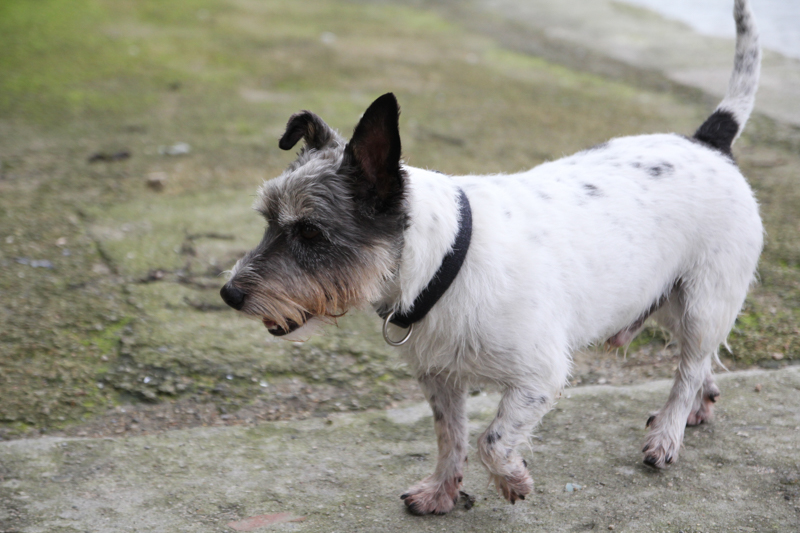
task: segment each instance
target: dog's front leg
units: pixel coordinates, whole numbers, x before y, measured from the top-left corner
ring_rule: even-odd
[[[525,462],[516,450],[519,445],[528,440],[533,429],[552,406],[555,395],[531,388],[514,387],[506,390],[499,405],[497,414],[494,420],[478,440],[478,452],[480,459],[489,472],[491,479],[500,493],[513,504],[518,499],[523,499],[533,490],[533,482]]]
[[[415,514],[445,514],[453,508],[458,499],[463,477],[463,470],[467,457],[468,435],[466,411],[466,391],[453,380],[441,375],[425,375],[420,378],[420,385],[432,408],[435,428],[438,444],[438,458],[435,472],[412,487],[401,497],[410,511]]]

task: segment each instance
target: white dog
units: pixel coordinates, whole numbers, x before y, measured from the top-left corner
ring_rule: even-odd
[[[458,498],[469,443],[465,402],[468,382],[493,382],[505,388],[496,417],[478,440],[478,455],[501,493],[512,503],[532,491],[532,480],[518,451],[568,382],[572,350],[603,339],[616,346],[630,342],[649,315],[674,334],[682,349],[669,401],[649,420],[643,461],[661,468],[677,459],[686,425],[709,421],[718,392],[710,366],[734,323],[752,281],[762,246],[763,231],[756,199],[729,152],[751,113],[759,74],[760,54],[756,29],[746,0],[736,0],[737,41],[735,66],[725,99],[692,138],[671,134],[618,138],[580,153],[518,174],[487,176],[447,176],[401,163],[397,102],[391,93],[378,98],[366,111],[348,143],[312,112],[293,115],[279,146],[288,150],[302,138],[307,142],[297,159],[280,177],[265,183],[255,206],[270,222],[262,243],[236,264],[221,296],[233,307],[261,320],[273,335],[284,335],[367,302],[386,318],[384,333],[412,365],[433,410],[440,455],[435,472],[402,495],[412,513],[447,513]]]

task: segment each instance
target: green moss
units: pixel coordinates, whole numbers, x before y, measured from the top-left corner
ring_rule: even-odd
[[[92,345],[97,347],[103,355],[116,355],[121,335],[121,330],[133,320],[129,317],[125,317],[117,321],[98,332],[90,335],[81,341],[85,346]]]

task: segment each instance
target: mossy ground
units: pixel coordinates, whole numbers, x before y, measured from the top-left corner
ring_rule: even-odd
[[[269,340],[263,328],[224,308],[217,296],[221,273],[258,240],[264,227],[249,205],[259,181],[277,175],[292,157],[276,147],[289,114],[309,108],[346,134],[372,99],[388,90],[396,93],[402,105],[401,126],[405,157],[413,165],[455,173],[509,172],[526,168],[619,135],[661,131],[691,132],[711,110],[701,102],[590,75],[510,51],[431,12],[397,5],[326,1],[193,0],[177,3],[108,0],[27,2],[12,0],[0,4],[0,335],[0,436],[70,428],[129,402],[177,402],[196,424],[207,423],[193,404],[212,405],[219,413],[252,411],[241,419],[275,418],[388,405],[413,393],[413,384],[396,355],[382,343],[375,318],[358,312],[303,345]],[[737,146],[737,157],[759,196],[768,236],[759,278],[730,340],[735,356],[725,359],[730,366],[783,364],[800,358],[800,191],[797,180],[800,158],[777,139],[774,124],[760,118]],[[577,379],[636,379],[616,355],[590,351],[578,357]],[[632,347],[627,356],[655,376],[671,373],[671,356],[657,335]],[[118,162],[88,163],[91,154],[129,151],[132,157]],[[158,148],[188,142],[192,152],[182,156],[163,156]],[[162,190],[147,187],[147,179],[155,174],[164,181]]]

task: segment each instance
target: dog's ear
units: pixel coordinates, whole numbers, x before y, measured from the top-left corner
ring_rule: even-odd
[[[401,146],[398,121],[399,117],[399,106],[393,93],[387,93],[375,100],[365,112],[355,129],[352,138],[345,148],[344,166],[352,181],[356,198],[372,203],[380,212],[398,206],[403,194],[403,178],[400,166]]]
[[[285,132],[279,142],[279,147],[284,150],[291,150],[301,138],[304,138],[308,147],[316,149],[321,149],[335,139],[337,135],[319,116],[309,111],[304,110],[291,116],[287,124]]]

